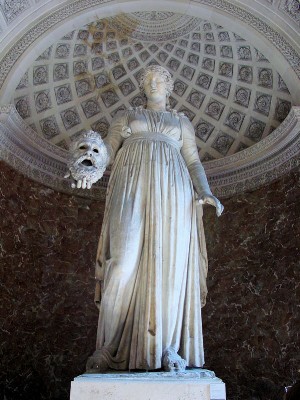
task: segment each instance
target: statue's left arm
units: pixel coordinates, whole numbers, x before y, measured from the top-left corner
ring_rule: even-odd
[[[190,122],[187,117],[180,117],[182,123],[183,145],[181,151],[183,157],[187,166],[194,188],[198,196],[199,204],[212,204],[216,209],[216,213],[219,217],[222,213],[224,208],[220,201],[213,195],[210,189],[206,175],[203,167],[199,158],[198,150],[196,145],[194,128]]]

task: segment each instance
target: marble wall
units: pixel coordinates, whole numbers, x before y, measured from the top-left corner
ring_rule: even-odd
[[[104,208],[104,204],[55,192],[25,178],[0,162],[0,263],[1,267],[0,312],[0,399],[11,400],[63,400],[68,399],[70,380],[84,371],[86,359],[93,352],[96,336],[97,310],[93,304],[93,265]],[[299,248],[299,208],[297,201],[300,194],[299,181],[300,171],[295,171],[287,177],[254,192],[224,200],[225,212],[221,219],[216,219],[212,209],[206,208],[205,221],[210,265],[208,282],[209,290],[208,302],[203,312],[206,367],[212,369],[227,383],[228,399],[233,400],[261,398],[275,400],[280,387],[295,380],[299,366],[299,309],[300,287]]]
[[[300,232],[299,220],[300,216],[299,198],[300,194],[299,171],[294,171],[290,175],[264,188],[229,199],[224,200],[225,212],[216,222],[212,210],[207,210],[205,219],[209,260],[209,271],[208,282],[209,294],[204,314],[204,335],[207,367],[212,369],[228,383],[229,400],[253,399],[274,400],[281,399],[282,386],[287,385],[299,378],[300,356],[299,350],[300,342],[299,302],[300,296],[300,264],[299,260]]]
[[[93,304],[94,272],[94,261],[101,224],[103,205],[85,199],[73,197],[59,193],[26,179],[2,163],[0,169],[0,213],[1,236],[0,249],[1,271],[0,307],[1,351],[2,368],[0,368],[1,382],[5,388],[6,399],[26,400],[55,399],[67,399],[70,382],[74,376],[83,372],[86,359],[94,349],[96,335],[97,311]]]

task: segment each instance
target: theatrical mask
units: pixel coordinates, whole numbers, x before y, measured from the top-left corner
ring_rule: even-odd
[[[106,147],[100,135],[94,131],[90,131],[78,137],[71,146],[71,150],[72,158],[68,165],[71,176],[76,181],[84,180],[84,178],[92,184],[99,180],[102,177],[108,163],[109,157]]]

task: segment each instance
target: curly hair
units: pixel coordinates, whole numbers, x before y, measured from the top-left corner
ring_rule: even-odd
[[[149,73],[154,72],[156,72],[160,74],[163,78],[166,84],[167,95],[169,96],[173,90],[174,86],[174,82],[171,75],[169,71],[163,67],[159,65],[149,65],[144,71],[141,77],[139,82],[139,86],[142,92],[144,92],[144,86],[145,80]]]
[[[70,147],[70,151],[73,152],[77,149],[77,147],[80,142],[80,141],[84,141],[86,139],[91,139],[98,140],[101,144],[102,139],[100,133],[96,132],[92,130],[90,130],[80,134],[78,137],[74,138],[71,143],[69,147]]]

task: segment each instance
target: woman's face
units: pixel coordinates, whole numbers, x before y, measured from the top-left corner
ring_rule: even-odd
[[[158,101],[165,100],[167,95],[166,83],[164,78],[160,73],[153,71],[154,72],[150,71],[147,75],[144,82],[144,91],[146,96],[148,100],[154,101]]]

